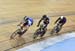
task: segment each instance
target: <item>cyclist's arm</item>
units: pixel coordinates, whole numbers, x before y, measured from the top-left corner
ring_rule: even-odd
[[[37,26],[39,26],[41,22],[43,19],[42,17],[39,21]]]
[[[60,19],[59,17],[55,22],[55,25]]]

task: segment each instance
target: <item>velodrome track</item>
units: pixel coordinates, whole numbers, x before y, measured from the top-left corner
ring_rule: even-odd
[[[13,31],[10,32],[6,32],[5,33],[3,32],[3,35],[0,36],[1,40],[0,40],[1,50],[3,51],[3,50],[8,50],[11,51],[11,50],[13,51],[13,50],[15,51],[16,50],[20,48],[23,48],[24,46],[27,46],[31,44],[41,41],[41,40],[36,40],[36,42],[35,42],[32,40],[32,36],[35,31],[37,29],[36,24],[35,27],[36,27],[36,29],[33,29],[33,27],[30,28],[29,31],[26,34],[23,35],[23,38],[17,38],[16,40],[9,40],[9,38],[12,32],[14,32],[16,29],[13,30]],[[75,31],[75,25],[74,22],[70,22],[71,24],[65,25],[60,33],[60,34],[67,33],[67,32]],[[53,28],[52,25],[50,25],[47,34],[44,36],[45,39],[52,36],[49,35],[50,30]],[[52,17],[53,19],[57,17]],[[14,25],[14,27],[18,24]],[[8,24],[11,24],[11,23],[8,23]],[[33,31],[30,30],[33,29]],[[13,47],[16,47],[16,48],[13,48]],[[73,18],[72,16],[71,18]],[[15,23],[17,23],[16,21]],[[2,26],[5,27],[5,26]],[[10,30],[10,28],[9,29]],[[70,18],[70,17],[69,17]],[[74,21],[74,20],[73,20]],[[14,24],[14,23],[13,23]],[[66,24],[67,24],[67,23]],[[4,24],[3,24],[4,25]],[[7,26],[8,26],[8,25]],[[29,33],[30,32],[30,33]],[[30,37],[30,38],[29,38]]]
[[[54,24],[53,25],[54,21],[58,18],[58,16],[62,15],[66,16],[67,20],[67,22],[64,26],[60,33],[61,34],[73,31],[75,31],[75,9],[74,7],[75,3],[74,3],[75,1],[73,0],[69,1],[71,0],[55,1],[57,0],[12,0],[14,1],[10,0],[5,1],[7,0],[0,0],[0,51],[8,50],[10,51],[14,51],[18,49],[23,48],[25,46],[27,46],[40,41],[42,40],[36,40],[36,42],[33,42],[32,40],[32,36],[36,29],[37,29],[36,25],[38,21],[43,14],[48,14],[46,15],[51,16],[50,19],[51,17],[51,22],[48,27],[48,31],[44,37],[47,37],[45,38],[46,40],[48,36],[49,38],[49,33],[52,28],[53,28]],[[34,18],[34,22],[35,21],[33,26],[31,26],[29,30],[28,30],[26,34],[23,35],[23,38],[16,38],[16,40],[9,40],[9,38],[12,32],[13,33],[17,28],[17,26],[15,25],[19,24],[19,23],[25,15],[32,16],[30,17]],[[12,48],[15,46],[17,48]],[[22,46],[17,46],[20,45]],[[24,45],[21,45],[22,44]]]

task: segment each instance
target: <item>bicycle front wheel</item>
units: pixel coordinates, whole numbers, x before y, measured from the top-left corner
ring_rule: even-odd
[[[16,31],[11,34],[10,39],[14,39],[16,35],[17,35],[20,30],[21,29],[17,29]]]

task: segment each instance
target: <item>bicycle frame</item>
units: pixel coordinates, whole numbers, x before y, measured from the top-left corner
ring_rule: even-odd
[[[61,29],[61,27],[62,29],[61,24],[57,23],[59,24],[55,24],[57,25],[52,29],[51,34],[57,33],[58,35],[58,33]]]

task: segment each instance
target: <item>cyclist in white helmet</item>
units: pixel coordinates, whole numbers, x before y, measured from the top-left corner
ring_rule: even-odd
[[[55,21],[55,25],[57,23],[61,24],[61,27],[65,24],[67,20],[66,21],[66,17],[62,16],[61,16]]]

